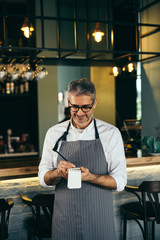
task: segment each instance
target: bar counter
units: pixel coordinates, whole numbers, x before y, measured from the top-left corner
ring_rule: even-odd
[[[132,167],[147,166],[152,165],[156,165],[160,164],[160,155],[156,156],[150,156],[134,157],[126,157],[127,167],[128,168]]]
[[[0,156],[0,180],[12,179],[21,178],[36,177],[38,172],[38,167],[40,160],[40,156],[39,158],[38,153],[33,153],[31,154],[23,154],[11,157],[11,155]],[[159,165],[160,163],[160,155],[156,156],[146,155],[141,156],[141,151],[139,157],[131,155],[129,156],[126,155],[127,168],[136,167],[146,166],[155,165]]]
[[[40,157],[39,157],[37,152],[32,152],[34,153],[30,153],[12,154],[6,154],[0,155],[0,180],[12,179],[23,178],[33,177],[37,176],[39,161],[40,161]]]
[[[14,201],[14,207],[11,212],[11,215],[9,229],[9,240],[16,239],[20,239],[27,240],[27,234],[24,223],[27,217],[31,215],[30,210],[22,202],[20,198],[20,194],[25,194],[30,197],[36,196],[36,193],[41,193],[54,192],[54,186],[47,188],[40,186],[39,182],[38,177],[27,177],[26,179],[27,174],[24,174],[23,178],[17,177],[13,178],[13,174],[17,171],[16,168],[9,169],[0,169],[0,176],[3,170],[5,174],[5,180],[0,180],[0,193],[1,197],[12,197]],[[160,156],[148,156],[139,158],[135,157],[127,157],[127,184],[129,185],[138,186],[142,181],[159,180],[160,166]],[[124,191],[120,192],[114,191],[113,197],[114,199],[114,208],[115,218],[117,233],[117,240],[122,240],[123,225],[122,220],[122,214],[121,216],[120,206],[126,202],[134,201],[134,196]],[[142,234],[140,230],[138,225],[133,221],[129,221],[128,226],[128,239],[142,239]],[[160,233],[160,229],[156,227],[156,239],[159,239]],[[27,169],[27,167],[21,167],[18,172],[22,174],[22,169]],[[28,166],[29,171],[33,170],[33,166]],[[31,164],[31,158],[28,163]],[[37,167],[35,173],[37,176]],[[7,181],[6,175],[9,176]]]

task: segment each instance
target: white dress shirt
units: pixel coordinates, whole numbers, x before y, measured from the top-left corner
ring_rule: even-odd
[[[124,152],[124,148],[122,139],[119,129],[114,126],[98,119],[96,119],[96,123],[99,135],[106,158],[108,165],[108,174],[114,178],[117,184],[117,188],[116,191],[122,191],[126,184],[127,180],[126,165],[126,161]],[[56,142],[61,135],[66,131],[69,121],[70,120],[63,122],[52,127],[47,131],[46,136],[44,142],[41,161],[39,167],[39,173],[38,173],[40,184],[45,187],[47,187],[44,181],[44,176],[46,172],[57,168],[57,160],[58,154],[52,150]],[[90,140],[95,139],[95,131],[94,124],[93,120],[86,129],[78,129],[74,127],[72,122],[67,137],[67,141]],[[59,148],[61,144],[61,140],[59,146]]]

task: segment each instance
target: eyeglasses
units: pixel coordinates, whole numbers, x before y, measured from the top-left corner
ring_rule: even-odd
[[[82,106],[71,104],[69,100],[68,101],[69,105],[70,103],[69,107],[72,112],[78,112],[80,108],[84,113],[91,111],[89,110],[91,110],[93,106],[93,102],[91,106],[89,105],[82,105]]]

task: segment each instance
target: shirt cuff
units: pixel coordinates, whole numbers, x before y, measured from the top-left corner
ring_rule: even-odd
[[[115,191],[119,192],[124,190],[125,187],[127,183],[127,180],[119,176],[110,175],[115,179],[117,186],[117,187]]]
[[[53,187],[51,184],[51,186],[46,184],[44,180],[44,175],[47,174],[45,173],[49,171],[47,170],[41,170],[38,174],[39,181],[41,186],[46,187]]]

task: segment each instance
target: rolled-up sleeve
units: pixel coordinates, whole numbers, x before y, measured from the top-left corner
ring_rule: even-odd
[[[109,145],[107,153],[108,167],[110,177],[111,176],[114,178],[117,184],[117,188],[116,191],[123,191],[125,186],[126,186],[127,182],[126,162],[126,158],[125,157],[123,141],[119,130],[116,128],[115,128],[110,138]]]
[[[50,138],[51,130],[49,129],[46,134],[43,146],[42,155],[42,156],[39,166],[38,176],[40,184],[41,185],[45,187],[49,187],[44,181],[44,176],[46,173],[47,172],[51,170],[55,169],[54,160],[53,162],[54,154],[55,154],[52,149],[54,147],[51,144]]]

